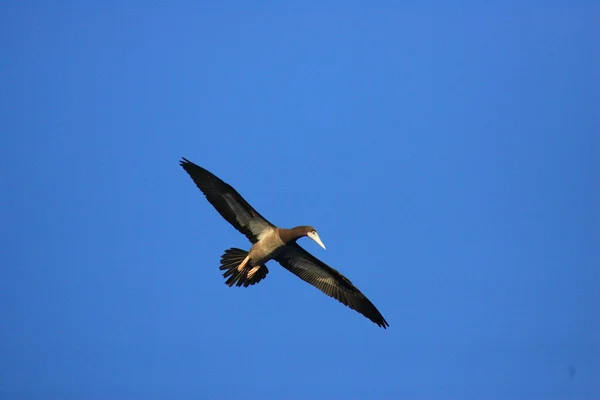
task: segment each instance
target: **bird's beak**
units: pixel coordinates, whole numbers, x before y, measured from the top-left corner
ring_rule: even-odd
[[[326,249],[325,245],[324,245],[319,236],[316,232],[310,232],[306,234],[309,237],[317,243],[324,249]]]

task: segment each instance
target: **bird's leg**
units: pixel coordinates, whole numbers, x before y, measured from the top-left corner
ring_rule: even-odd
[[[256,272],[260,269],[260,265],[256,266],[251,269],[250,270],[247,275],[247,279],[251,279]]]
[[[248,262],[250,258],[249,254],[248,256],[245,257],[245,258],[242,262],[237,268],[237,269],[240,273],[244,268]]]

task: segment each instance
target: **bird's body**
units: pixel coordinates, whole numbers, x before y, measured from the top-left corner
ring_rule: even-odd
[[[180,163],[209,201],[225,219],[248,238],[252,244],[250,251],[233,248],[226,250],[221,259],[220,269],[225,271],[223,275],[227,279],[225,283],[230,286],[245,286],[254,285],[266,277],[268,270],[265,264],[270,260],[274,259],[284,267],[302,279],[318,288],[325,293],[364,315],[378,325],[384,327],[390,326],[376,308],[346,277],[313,256],[295,242],[306,235],[325,248],[315,229],[311,226],[299,226],[289,229],[277,227],[269,222],[248,204],[236,190],[205,169],[184,158]]]
[[[307,226],[300,226],[292,229],[278,228],[267,229],[259,235],[259,241],[254,244],[249,252],[250,260],[255,265],[264,263],[275,257],[282,248],[287,245],[304,236],[309,232],[313,232],[314,228]]]
[[[266,229],[259,237],[259,242],[254,243],[249,253],[250,261],[253,265],[257,265],[265,263],[274,257],[281,248],[286,244],[281,237],[280,228],[273,228],[271,229]]]

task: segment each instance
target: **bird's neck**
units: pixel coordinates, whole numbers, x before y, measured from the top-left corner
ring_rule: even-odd
[[[290,244],[288,243],[294,242],[301,237],[306,235],[306,231],[303,226],[299,226],[294,228],[289,229],[283,228],[279,228],[279,233],[280,239],[286,244]]]

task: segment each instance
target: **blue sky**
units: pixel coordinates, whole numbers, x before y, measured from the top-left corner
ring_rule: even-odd
[[[600,69],[598,3],[578,1],[448,5],[445,1],[414,4],[305,3],[301,6],[222,1],[219,6],[191,2],[62,2],[58,5],[47,2],[5,2],[0,11],[1,146],[0,395],[8,399],[150,399],[154,398],[249,399],[600,399],[600,249],[600,119]],[[269,278],[251,288],[227,288],[218,268],[220,255],[229,247],[248,248],[249,243],[215,212],[177,163],[183,155],[231,183],[268,220],[280,226],[315,225],[327,247],[326,251],[304,238],[300,245],[346,275],[374,302],[391,325],[384,331],[271,262]]]

